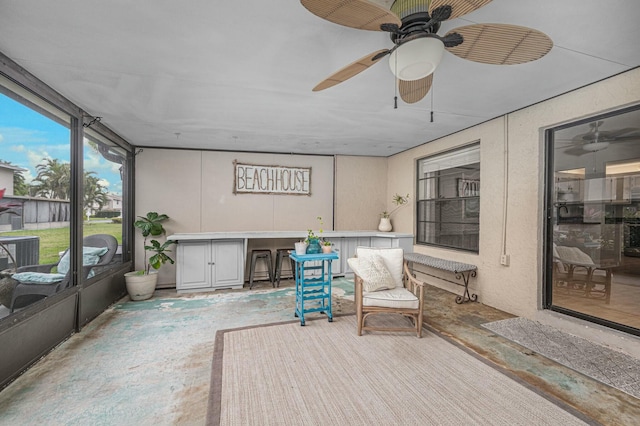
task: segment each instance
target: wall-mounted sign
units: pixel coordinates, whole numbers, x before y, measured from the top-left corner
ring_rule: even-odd
[[[234,161],[234,194],[247,193],[280,194],[311,195],[311,168],[244,164]]]

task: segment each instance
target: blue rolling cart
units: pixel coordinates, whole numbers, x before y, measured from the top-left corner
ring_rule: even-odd
[[[290,257],[295,263],[296,301],[295,314],[300,320],[301,326],[305,326],[305,320],[304,316],[306,313],[319,312],[326,314],[330,323],[333,319],[331,304],[331,281],[332,277],[331,266],[332,261],[338,259],[338,255],[336,252],[328,253],[308,254],[300,255],[292,251]]]

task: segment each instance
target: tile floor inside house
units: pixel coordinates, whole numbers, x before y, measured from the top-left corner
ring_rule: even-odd
[[[157,291],[153,299],[141,302],[120,301],[37,363],[0,393],[0,424],[108,424],[203,425],[206,412],[214,338],[217,330],[292,320],[294,302],[293,281],[287,279],[278,290],[263,282],[255,286],[253,290],[224,290],[211,293],[180,295],[170,290]],[[564,401],[602,424],[634,424],[640,416],[640,399],[550,359],[484,326],[489,323],[505,325],[513,316],[478,303],[456,304],[452,293],[428,286],[426,290],[425,325],[445,334],[525,381]],[[353,313],[353,282],[338,278],[334,283],[333,311],[336,315]],[[474,402],[460,401],[462,405]]]

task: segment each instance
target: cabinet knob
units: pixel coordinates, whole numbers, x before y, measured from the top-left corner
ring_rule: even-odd
[[[215,265],[215,262],[209,262],[208,265]]]

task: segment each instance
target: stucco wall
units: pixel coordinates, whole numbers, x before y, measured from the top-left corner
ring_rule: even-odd
[[[472,280],[472,288],[478,293],[480,302],[517,315],[534,318],[541,305],[541,292],[543,276],[543,230],[544,218],[543,205],[544,183],[544,129],[640,102],[640,68],[631,71],[473,127],[389,158],[387,196],[397,192],[402,193],[415,186],[415,163],[416,159],[479,140],[481,144],[481,176],[482,186],[480,210],[480,247],[478,255],[426,246],[415,246],[415,251],[479,265],[478,277]],[[403,210],[395,219],[396,230],[413,229],[415,208]],[[426,277],[427,282],[459,293],[461,289],[449,283]],[[499,261],[503,248],[503,230],[506,225],[504,246],[510,257],[510,266],[502,266]]]
[[[13,195],[13,181],[14,171],[10,169],[7,169],[3,167],[0,167],[0,190],[5,188],[5,195],[8,196]]]

